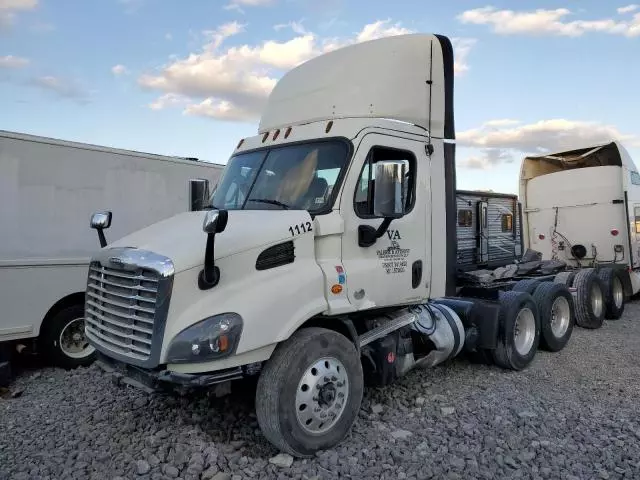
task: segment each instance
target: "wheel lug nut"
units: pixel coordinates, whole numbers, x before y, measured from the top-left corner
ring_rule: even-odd
[[[332,376],[331,379],[333,382],[337,381],[337,377],[336,376]]]
[[[327,384],[330,380],[330,378],[326,376],[325,375],[324,380]]]
[[[340,392],[339,391],[338,396],[339,398],[343,398],[344,397],[344,393]]]

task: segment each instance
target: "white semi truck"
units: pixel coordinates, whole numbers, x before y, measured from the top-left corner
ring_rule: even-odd
[[[573,286],[575,274],[582,269],[595,269],[602,282],[601,304],[607,319],[618,319],[623,314],[626,299],[640,291],[640,175],[628,152],[620,142],[613,141],[601,144],[585,146],[571,150],[524,158],[521,165],[520,180],[520,199],[523,210],[523,239],[525,247],[539,252],[542,260],[563,262],[567,266],[566,281]],[[602,315],[600,321],[589,325],[596,328],[602,325]]]
[[[152,391],[165,386],[219,388],[234,380],[257,375],[256,408],[258,421],[266,438],[283,451],[304,458],[343,440],[358,415],[365,384],[386,385],[416,367],[434,366],[465,352],[508,369],[524,369],[533,359],[539,346],[555,352],[567,344],[575,322],[574,295],[564,283],[545,280],[532,291],[525,283],[510,281],[508,268],[491,265],[484,233],[478,236],[477,261],[458,254],[458,238],[473,221],[461,206],[463,192],[456,193],[453,48],[447,36],[413,34],[363,42],[315,58],[286,73],[271,93],[256,136],[240,140],[204,210],[178,214],[111,243],[91,259],[86,292],[86,335],[99,353],[99,363],[119,381]],[[514,217],[504,219],[505,246],[517,253]],[[107,212],[96,212],[90,225],[101,234],[107,223]],[[485,227],[486,201],[479,198],[480,226]],[[515,212],[519,205],[509,199],[507,211]]]
[[[14,132],[0,131],[0,221],[2,228],[0,247],[0,347],[4,356],[0,360],[7,377],[8,357],[17,350],[45,353],[54,364],[65,367],[88,365],[95,357],[94,348],[87,342],[84,332],[83,312],[88,264],[97,247],[93,233],[86,228],[92,213],[108,207],[112,210],[114,221],[110,234],[113,239],[119,238],[177,213],[190,210],[189,180],[201,178],[215,184],[223,166],[189,159],[150,154],[66,141]]]

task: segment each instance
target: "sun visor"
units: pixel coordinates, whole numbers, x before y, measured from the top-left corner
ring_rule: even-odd
[[[450,41],[445,37],[428,34],[411,34],[384,38],[360,43],[341,48],[314,58],[289,71],[276,85],[269,98],[259,125],[259,133],[292,125],[339,118],[385,118],[408,122],[431,130],[431,136],[442,138],[454,138],[453,113],[453,54]]]

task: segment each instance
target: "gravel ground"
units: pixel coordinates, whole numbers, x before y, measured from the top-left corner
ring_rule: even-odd
[[[22,374],[11,388],[24,390],[20,397],[0,399],[0,478],[22,479],[52,478],[161,479],[169,478],[231,480],[273,478],[379,478],[383,479],[436,478],[532,478],[591,479],[640,478],[640,419],[637,413],[640,371],[640,302],[628,305],[624,317],[596,331],[577,329],[566,349],[556,354],[539,352],[530,368],[522,372],[509,372],[492,367],[469,364],[463,359],[428,370],[415,371],[391,387],[366,390],[359,418],[350,436],[335,450],[323,452],[311,460],[293,460],[282,456],[261,437],[253,410],[251,387],[222,399],[157,395],[149,396],[130,387],[120,388],[112,385],[96,366],[71,372],[54,369],[31,370]]]

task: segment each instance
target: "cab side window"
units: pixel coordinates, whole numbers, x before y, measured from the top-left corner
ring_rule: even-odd
[[[363,167],[355,190],[354,201],[354,208],[357,215],[362,218],[374,218],[373,209],[374,205],[373,201],[374,197],[375,181],[375,166],[377,162],[384,160],[402,161],[407,163],[407,174],[405,178],[405,187],[407,192],[405,209],[407,213],[412,209],[415,201],[415,192],[417,163],[414,154],[408,151],[384,147],[373,147],[369,153]]]

